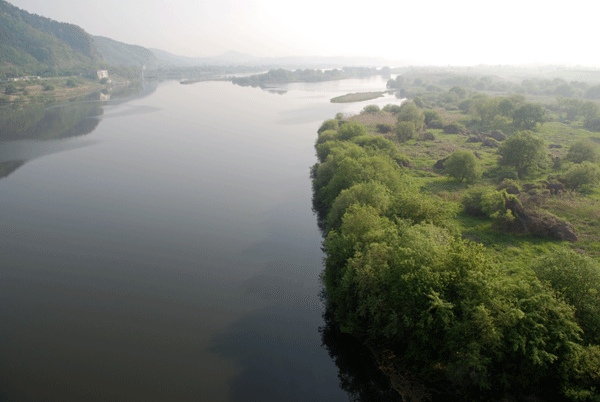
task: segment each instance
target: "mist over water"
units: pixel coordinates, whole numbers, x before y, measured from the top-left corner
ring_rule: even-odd
[[[311,209],[310,166],[316,162],[313,145],[320,122],[340,112],[356,112],[368,104],[400,103],[393,97],[355,104],[331,104],[328,99],[350,92],[384,90],[386,80],[380,77],[311,84],[285,84],[277,93],[220,82],[201,82],[190,86],[169,81],[128,100],[70,105],[73,124],[65,124],[66,108],[54,118],[44,110],[47,121],[62,121],[67,127],[50,136],[38,129],[0,140],[0,163],[19,161],[0,182],[0,217],[3,264],[0,268],[0,400],[38,401],[99,400],[346,401],[350,396],[339,387],[338,371],[323,345],[318,327],[323,326],[318,277],[322,267],[321,236]],[[37,127],[55,127],[41,119]]]

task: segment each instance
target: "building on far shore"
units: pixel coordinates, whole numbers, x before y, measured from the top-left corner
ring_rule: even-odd
[[[108,71],[106,70],[99,70],[98,69],[97,74],[98,79],[107,78],[108,78]]]

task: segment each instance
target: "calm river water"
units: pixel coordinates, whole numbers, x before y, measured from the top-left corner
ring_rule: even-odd
[[[348,401],[352,396],[340,387],[339,370],[318,329],[324,325],[318,276],[322,268],[321,236],[311,209],[310,166],[316,162],[313,146],[320,123],[340,112],[356,112],[368,104],[400,103],[393,97],[355,104],[331,104],[328,99],[345,93],[385,89],[385,77],[310,84],[289,84],[270,90],[235,86],[228,82],[203,82],[188,86],[173,82],[148,85],[141,94],[120,100],[86,101],[52,109],[35,108],[17,113],[6,112],[0,125],[0,216],[0,401]]]

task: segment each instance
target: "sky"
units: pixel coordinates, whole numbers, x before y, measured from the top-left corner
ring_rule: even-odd
[[[263,57],[302,56],[364,56],[383,57],[412,64],[455,65],[494,65],[543,63],[600,67],[600,54],[593,43],[597,37],[596,13],[588,0],[571,0],[566,3],[534,0],[474,1],[470,0],[352,1],[305,0],[301,1],[269,0],[56,0],[7,0],[12,4],[27,11],[63,22],[77,24],[91,34],[109,37],[122,42],[165,50],[178,55],[197,57],[215,56],[231,50]]]

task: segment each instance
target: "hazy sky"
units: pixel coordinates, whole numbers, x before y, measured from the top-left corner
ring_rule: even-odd
[[[576,64],[600,66],[600,55],[594,44],[597,37],[597,14],[589,0],[572,0],[565,2],[518,0],[491,1],[451,0],[374,1],[282,0],[105,0],[8,0],[14,5],[27,11],[61,21],[77,24],[93,35],[107,36],[118,41],[166,50],[172,53],[189,56],[213,56],[232,50],[260,56],[325,55],[379,56],[397,60],[444,65],[547,63]]]

